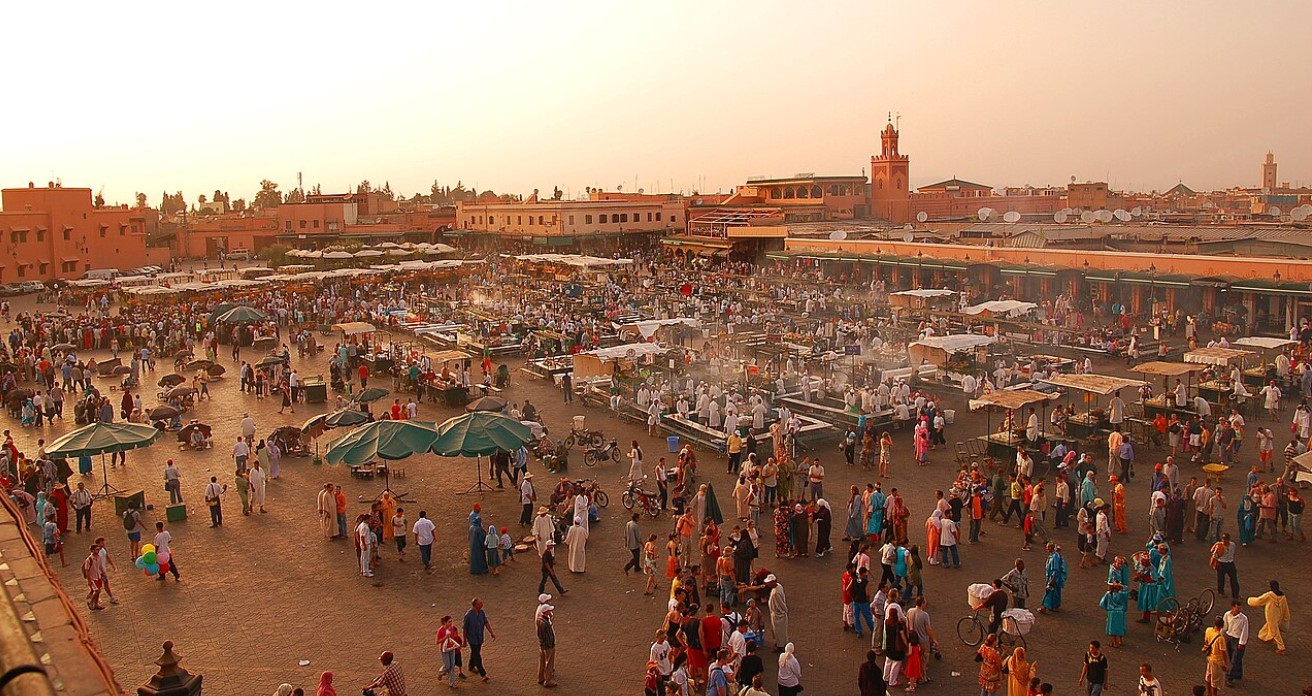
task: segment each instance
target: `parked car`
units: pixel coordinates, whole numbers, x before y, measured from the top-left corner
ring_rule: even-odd
[[[250,261],[253,256],[250,250],[246,249],[234,249],[226,254],[226,259],[237,261]]]
[[[15,296],[35,293],[44,291],[46,288],[44,284],[38,281],[23,281],[25,282],[7,284],[0,287],[0,296]]]

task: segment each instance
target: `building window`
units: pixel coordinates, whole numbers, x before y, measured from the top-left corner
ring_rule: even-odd
[[[779,199],[781,196],[781,192],[780,188],[776,187],[772,187],[769,191],[769,197],[772,199]]]
[[[17,267],[17,277],[21,278],[25,277],[26,271],[26,266],[23,264],[19,264]]]
[[[573,215],[568,216],[568,221],[571,226],[575,224],[575,220]]]
[[[41,276],[47,275],[49,267],[49,262],[41,262],[40,265],[39,272]]]
[[[797,188],[797,198],[805,199],[809,197],[810,192],[810,188],[806,186],[801,186]]]
[[[677,222],[677,216],[675,215],[671,215],[670,221],[673,223],[673,222]]]
[[[320,227],[320,220],[317,219],[313,221],[313,228],[315,229],[319,229]]]
[[[119,230],[120,234],[120,236],[125,236],[126,232],[126,227],[120,226]]]
[[[794,188],[790,187],[786,187],[783,192],[783,199],[791,199],[795,198]]]
[[[647,214],[647,221],[652,223],[653,219],[653,213],[649,212]]]
[[[609,215],[603,214],[599,216],[599,223],[602,224],[607,224],[608,220],[608,216]]]
[[[593,224],[593,215],[585,215],[585,224],[589,225]]]
[[[628,222],[629,215],[625,213],[619,215],[619,222],[623,223]]]
[[[518,217],[517,215],[517,220],[516,224],[518,225],[522,225],[523,216],[519,215]]]
[[[823,198],[823,193],[822,188],[817,185],[812,187],[811,194],[812,198]]]
[[[101,238],[105,238],[107,234],[107,230],[105,227],[101,227],[99,231],[99,235]]]
[[[70,230],[66,229],[64,230],[63,231],[63,240],[66,241],[70,241]],[[74,270],[76,270],[75,267]]]
[[[40,229],[36,230],[36,242],[45,242],[45,231]]]
[[[306,229],[307,225],[305,220],[300,220],[299,219],[298,224],[299,229]]]
[[[543,226],[544,222],[544,217],[542,216],[538,216],[538,224]]]
[[[662,219],[662,212],[656,212],[655,215],[655,220],[657,221],[661,221]]]

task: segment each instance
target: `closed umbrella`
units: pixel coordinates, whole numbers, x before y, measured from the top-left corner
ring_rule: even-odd
[[[102,455],[102,473],[103,485],[95,494],[99,497],[106,497],[120,491],[108,483],[103,454],[120,452],[150,446],[162,435],[162,431],[147,425],[118,422],[105,423],[96,422],[73,431],[51,442],[46,451],[47,458],[56,459],[75,459],[83,456]]]
[[[531,430],[515,419],[496,413],[479,411],[452,418],[437,427],[438,437],[431,449],[433,453],[446,457],[472,457],[476,459],[477,482],[463,493],[498,490],[482,482],[478,457],[502,451],[512,451],[533,440]]]
[[[261,322],[268,319],[268,315],[263,311],[247,306],[237,306],[223,313],[217,317],[216,321],[225,324],[248,324]]]
[[[218,364],[214,364],[204,370],[210,377],[218,377],[226,373],[226,368]]]
[[[256,347],[264,347],[275,346],[277,343],[277,337],[271,336],[263,336],[253,339],[252,345]]]
[[[51,346],[51,350],[56,351],[69,351],[74,349],[73,345],[69,343],[59,343]]]

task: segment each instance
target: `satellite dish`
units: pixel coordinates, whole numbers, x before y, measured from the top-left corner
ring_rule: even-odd
[[[1123,209],[1117,209],[1113,214],[1116,219],[1123,222],[1133,219],[1130,213]]]
[[[1021,214],[1016,211],[1010,211],[1004,214],[1003,218],[1006,223],[1014,223],[1018,222],[1021,218]]]
[[[1101,210],[1096,213],[1096,217],[1099,222],[1105,223],[1109,222],[1114,219],[1113,213],[1111,211]]]
[[[1268,214],[1274,217],[1279,217],[1282,213],[1279,207],[1275,206],[1271,206],[1268,211]]]
[[[1072,208],[1068,207],[1065,207],[1058,212],[1060,212],[1065,215],[1069,216],[1070,215],[1074,212]]]
[[[914,225],[910,223],[905,223],[907,224],[904,224],[903,228],[907,230],[910,230],[914,229]]]
[[[1068,213],[1072,213],[1076,215],[1080,215],[1084,212],[1082,208],[1078,207],[1077,207],[1072,210],[1068,210]]]
[[[1130,211],[1130,214],[1134,217],[1138,217],[1142,215],[1143,211],[1141,207],[1137,206]]]
[[[1054,214],[1054,222],[1059,223],[1065,223],[1068,218],[1068,214],[1064,211],[1059,211]]]
[[[985,207],[984,208],[980,208],[977,212],[978,219],[981,221],[988,221],[994,212],[991,208]]]
[[[914,241],[914,234],[908,232],[903,235],[902,240],[903,242],[910,243]]]
[[[922,211],[916,214],[916,221],[923,223],[927,221],[928,215],[926,211]]]
[[[844,230],[834,230],[829,235],[829,240],[839,241],[847,239],[847,232]]]
[[[639,187],[638,192],[640,195],[645,193],[645,189],[644,188],[640,188]]]
[[[1214,204],[1210,201],[1204,201],[1202,205],[1203,209],[1210,209],[1214,207]]]
[[[1095,221],[1096,217],[1093,212],[1089,211],[1085,211],[1080,214],[1080,220],[1085,223],[1091,223]]]
[[[1305,221],[1309,216],[1309,211],[1304,206],[1300,206],[1293,209],[1290,214],[1293,220],[1299,222]]]

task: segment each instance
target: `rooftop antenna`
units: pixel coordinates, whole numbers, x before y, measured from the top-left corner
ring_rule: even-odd
[[[898,112],[896,116],[895,123],[895,130],[899,130],[900,132],[900,112]]]

